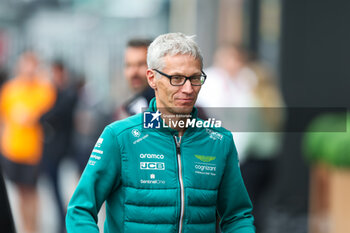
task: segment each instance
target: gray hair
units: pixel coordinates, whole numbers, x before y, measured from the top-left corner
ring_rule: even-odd
[[[150,45],[148,49],[147,56],[147,64],[150,69],[164,69],[164,62],[162,58],[168,55],[173,56],[179,54],[187,54],[192,56],[200,61],[201,67],[203,67],[203,58],[200,50],[198,46],[194,40],[193,41],[194,36],[188,36],[182,33],[170,33],[161,35],[156,38]]]

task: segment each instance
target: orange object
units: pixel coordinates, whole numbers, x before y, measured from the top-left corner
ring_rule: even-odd
[[[3,123],[1,139],[1,150],[3,155],[10,160],[14,162],[26,164],[36,164],[41,160],[43,145],[43,131],[39,121],[40,117],[52,107],[56,97],[55,88],[47,81],[37,77],[32,80],[27,80],[24,78],[18,77],[9,81],[3,86],[0,98],[0,110],[2,123]]]

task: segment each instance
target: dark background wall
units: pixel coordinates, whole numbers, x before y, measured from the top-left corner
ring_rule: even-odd
[[[305,0],[283,0],[282,5],[282,14],[280,72],[282,93],[288,107],[348,107],[350,103],[350,94],[349,90],[350,84],[350,32],[349,28],[350,16],[350,1],[342,0],[331,1]],[[293,213],[307,213],[308,185],[308,168],[302,157],[301,145],[302,133],[286,133],[284,143],[283,152],[278,162],[278,172],[277,187],[279,196],[278,203]],[[298,125],[305,128],[315,114],[310,114],[298,119]],[[286,128],[290,130],[295,124],[295,118],[289,113],[287,117]]]
[[[286,0],[283,1],[282,18],[281,64],[282,89],[287,104],[291,106],[349,106],[349,102],[350,92],[348,91],[350,84],[349,74],[350,56],[350,32],[349,28],[350,16],[350,2],[345,0],[337,0],[333,1],[329,0]]]

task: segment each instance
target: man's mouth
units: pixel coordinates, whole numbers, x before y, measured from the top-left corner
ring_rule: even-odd
[[[177,99],[178,102],[187,104],[192,103],[193,103],[194,99],[192,98],[181,98]]]
[[[135,77],[131,79],[131,82],[132,86],[137,86],[137,87],[142,85],[143,83],[143,82],[142,78],[138,77]]]

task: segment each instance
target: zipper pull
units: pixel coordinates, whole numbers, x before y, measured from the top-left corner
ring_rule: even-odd
[[[174,135],[175,142],[176,144],[176,146],[179,150],[180,146],[182,137],[181,136],[177,137],[178,136]]]

